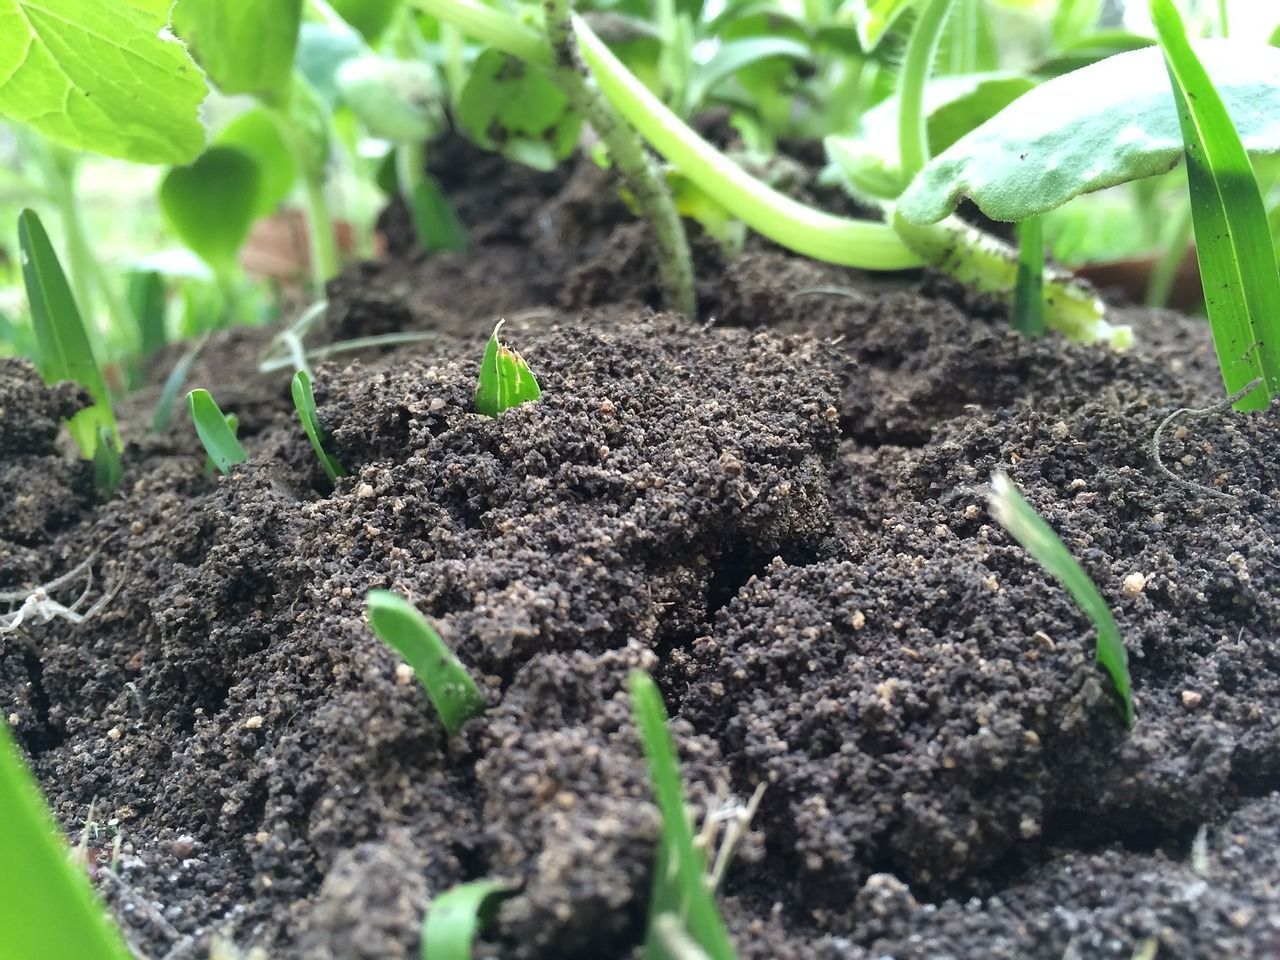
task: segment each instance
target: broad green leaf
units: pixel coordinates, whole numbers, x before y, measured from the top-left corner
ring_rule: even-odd
[[[85,459],[93,457],[100,430],[107,430],[118,449],[120,439],[108,392],[80,314],[56,254],[37,214],[29,209],[20,213],[18,225],[23,275],[37,348],[36,366],[47,383],[70,379],[87,389],[94,401],[90,407],[80,410],[67,421],[68,429]]]
[[[236,117],[216,137],[215,144],[236,148],[253,159],[258,168],[259,176],[255,212],[256,217],[268,216],[287,198],[294,185],[297,174],[296,165],[275,118],[267,109],[253,108]]]
[[[571,108],[566,97],[545,70],[516,59],[494,49],[487,49],[474,63],[458,104],[458,118],[470,139],[482,147],[500,152],[516,161],[540,170],[551,170],[576,147],[582,120]]]
[[[441,85],[433,67],[423,61],[395,59],[371,54],[347,60],[337,73],[337,86],[343,100],[353,111],[373,136],[398,144],[424,142],[444,127]]]
[[[170,170],[162,182],[159,193],[161,206],[170,224],[181,239],[219,274],[225,274],[234,267],[239,250],[247,238],[254,220],[260,194],[261,173],[253,158],[238,148],[227,146],[212,146],[191,165]]]
[[[893,24],[916,0],[852,0],[847,9],[853,20],[862,49],[869,52],[875,48]]]
[[[1117,55],[1039,85],[935,158],[917,175],[898,202],[898,210],[905,219],[919,223],[935,222],[954,209],[962,196],[969,196],[989,218],[1013,222],[1053,209],[1079,194],[1165,172],[1183,157],[1183,142],[1178,116],[1159,49],[1150,48]],[[1232,40],[1211,40],[1197,45],[1203,61],[1249,152],[1270,153],[1280,151],[1280,49]]]
[[[997,472],[992,479],[990,509],[997,522],[1048,572],[1059,581],[1094,625],[1097,632],[1095,655],[1098,662],[1110,675],[1126,726],[1132,726],[1134,714],[1127,653],[1118,628],[1107,604],[1091,580],[1049,525],[1025,499],[1005,474]]]
[[[705,880],[706,866],[703,852],[694,843],[675,746],[667,726],[667,716],[658,687],[647,674],[637,671],[631,674],[629,683],[634,717],[650,772],[654,796],[662,822],[649,911],[650,922],[643,953],[645,960],[666,960],[666,951],[658,936],[656,919],[666,914],[683,918],[686,931],[711,960],[735,960],[736,955],[714,897]]]
[[[138,328],[139,352],[144,357],[148,357],[167,342],[166,323],[166,291],[164,279],[158,271],[134,270],[127,274],[126,294],[129,307]]]
[[[372,45],[387,29],[393,20],[400,6],[401,0],[331,0],[331,6],[345,21],[357,30]]]
[[[367,613],[370,624],[376,635],[398,653],[412,668],[436,710],[447,733],[456,733],[466,721],[482,714],[487,706],[484,696],[467,670],[418,610],[401,596],[386,590],[372,590],[367,597]]]
[[[250,94],[269,102],[280,102],[287,93],[301,17],[302,0],[178,0],[173,11],[174,30],[188,45],[197,61],[222,92],[228,94]]]
[[[207,390],[197,389],[188,393],[188,409],[200,440],[214,466],[223,474],[229,473],[232,467],[247,460],[247,455],[237,438],[234,429]]]
[[[319,422],[310,376],[304,370],[298,370],[294,377],[291,386],[292,398],[303,428],[330,482],[336,484],[338,478],[346,476],[346,472],[337,459],[326,452],[323,446],[323,432]]]
[[[773,57],[780,57],[803,63],[809,63],[812,59],[809,49],[805,44],[791,38],[782,36],[757,36],[727,40],[719,45],[714,55],[706,62],[697,66],[689,82],[688,103],[693,109],[702,106],[707,96],[718,83],[732,76],[740,70]]]
[[[498,334],[503,322],[499,321],[487,343],[479,374],[475,405],[476,412],[491,417],[496,417],[505,410],[523,403],[538,400],[542,393],[534,376],[521,356],[499,341]]]
[[[1184,25],[1170,0],[1151,0],[1151,13],[1163,50],[1184,138],[1190,199],[1198,258],[1213,339],[1227,394],[1232,396],[1259,377],[1263,388],[1251,392],[1234,405],[1240,410],[1265,409],[1280,390],[1280,276],[1265,207],[1249,158],[1224,104],[1188,40]]]
[[[359,36],[352,30],[323,23],[305,22],[301,26],[295,61],[296,69],[331,109],[338,103],[337,72],[346,61],[365,52],[365,47]]]
[[[492,879],[483,879],[461,884],[434,898],[428,906],[421,933],[421,960],[471,960],[473,940],[486,920],[486,916],[501,898],[512,895],[515,889],[510,883]]]
[[[0,117],[29,125],[45,136],[64,145],[142,163],[184,163],[195,157],[203,148],[206,136],[196,111],[208,92],[205,82],[183,46],[165,34],[171,0],[0,0]]]
[[[4,811],[0,840],[0,929],[3,933],[3,956],[20,960],[130,960],[132,954],[91,887],[84,869],[74,862],[33,777],[22,758],[5,721],[0,718],[0,810]]]

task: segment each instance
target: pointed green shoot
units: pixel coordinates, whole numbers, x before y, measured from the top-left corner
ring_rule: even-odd
[[[631,674],[629,683],[634,716],[650,771],[655,799],[663,820],[649,913],[649,923],[643,955],[644,960],[669,960],[658,918],[671,915],[683,918],[686,932],[710,960],[735,960],[736,954],[706,878],[706,866],[703,853],[696,847],[686,805],[675,746],[667,727],[667,716],[658,687],[647,674],[637,670]]]
[[[114,445],[109,430],[105,426],[99,427],[97,444],[93,454],[95,484],[95,488],[108,496],[112,495],[120,482],[123,472],[121,454]]]
[[[330,482],[336,484],[338,478],[348,475],[339,461],[324,450],[322,441],[323,435],[319,421],[310,377],[305,370],[298,370],[294,377],[291,386],[292,398],[303,428]]]
[[[57,256],[38,215],[27,208],[19,215],[18,226],[23,274],[37,346],[37,367],[47,383],[70,379],[86,388],[94,400],[93,405],[76,413],[66,422],[69,431],[85,459],[93,459],[100,429],[105,429],[116,449],[120,450],[120,439],[107,388],[94,355],[80,314]]]
[[[451,735],[457,732],[466,721],[482,714],[487,706],[484,696],[467,670],[424,617],[403,597],[386,590],[371,590],[367,597],[367,615],[374,633],[400,655],[412,668],[435,708],[447,733]]]
[[[421,936],[421,960],[472,960],[472,941],[500,900],[511,895],[516,890],[510,883],[492,879],[482,879],[455,886],[431,901],[424,919]]]
[[[244,462],[247,456],[227,418],[207,390],[197,388],[187,394],[189,412],[199,437],[213,465],[223,474],[228,474],[232,466]]]
[[[479,374],[475,405],[476,412],[494,418],[507,409],[526,402],[537,401],[541,395],[541,390],[534,376],[520,354],[499,342],[498,335],[503,322],[499,320],[487,344]]]
[[[991,513],[1000,525],[1048,572],[1059,581],[1094,625],[1097,632],[1095,658],[1111,678],[1125,725],[1132,727],[1134,714],[1127,652],[1118,628],[1106,602],[1093,583],[1049,525],[1025,499],[1004,472],[993,474],[989,501]]]
[[[1231,395],[1256,378],[1262,378],[1262,389],[1250,393],[1235,404],[1238,410],[1264,409],[1280,390],[1280,277],[1265,208],[1247,153],[1220,96],[1188,40],[1186,29],[1172,0],[1151,0],[1150,8],[1173,89],[1183,137],[1197,253],[1215,347],[1227,394]]]
[[[5,957],[88,958],[95,960],[129,960],[131,953],[93,891],[83,870],[73,862],[34,779],[22,759],[5,722],[0,719],[0,810],[4,810],[4,827],[0,831],[0,924],[4,937]]]

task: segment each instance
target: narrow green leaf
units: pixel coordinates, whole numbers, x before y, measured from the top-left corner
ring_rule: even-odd
[[[205,333],[192,344],[167,376],[154,412],[150,428],[151,432],[158,433],[165,429],[171,419],[177,398],[196,359],[209,337],[209,333]]]
[[[901,15],[910,7],[915,0],[852,0],[849,7],[863,51],[870,51],[874,49],[896,20]]]
[[[184,163],[199,154],[206,136],[197,112],[208,91],[205,81],[182,45],[165,36],[170,4],[167,0],[113,0],[109,3],[77,0],[0,0],[0,117],[29,125],[45,136],[74,149],[87,150],[142,163]]]
[[[339,462],[324,450],[322,440],[323,434],[319,421],[310,377],[306,371],[298,370],[292,380],[291,389],[293,401],[304,430],[330,482],[336,484],[338,478],[346,476],[346,472]]]
[[[510,883],[492,879],[483,879],[458,885],[433,899],[429,905],[423,924],[421,938],[421,960],[471,960],[473,940],[487,919],[487,915],[500,899],[511,895],[515,889]]]
[[[475,407],[476,412],[487,416],[496,417],[505,410],[523,403],[539,400],[541,393],[540,388],[534,376],[521,356],[498,340],[498,334],[503,322],[499,320],[487,344],[479,373]]]
[[[989,504],[994,518],[1043,568],[1059,581],[1094,625],[1097,632],[1095,659],[1109,674],[1119,701],[1120,711],[1126,726],[1133,726],[1134,713],[1127,653],[1118,628],[1106,602],[1093,583],[1049,525],[1029,504],[1005,474],[997,472],[993,477]]]
[[[269,215],[289,196],[297,177],[296,165],[275,118],[271,112],[263,108],[255,108],[238,115],[217,135],[216,144],[238,149],[253,159],[258,167],[259,177],[255,211],[257,217]]]
[[[0,837],[0,923],[6,957],[57,960],[130,960],[132,955],[94,893],[83,870],[74,863],[34,779],[24,763],[6,723],[0,719],[0,810],[5,811]]]
[[[162,181],[159,193],[161,206],[171,226],[187,246],[209,264],[215,273],[224,275],[234,268],[239,250],[249,235],[259,202],[261,172],[253,158],[239,148],[214,145],[189,166],[171,169]]]
[[[464,251],[468,245],[468,235],[457,214],[435,178],[425,174],[413,184],[409,205],[417,237],[423,248],[429,252],[448,251]]]
[[[109,496],[114,493],[123,475],[123,469],[120,452],[115,447],[110,431],[104,427],[99,427],[98,440],[94,453],[94,466],[95,488]]]
[[[37,345],[37,366],[46,382],[72,380],[86,388],[94,399],[93,405],[76,413],[67,421],[68,429],[84,457],[92,459],[101,428],[106,430],[119,449],[120,439],[108,392],[79,312],[56,254],[37,214],[25,209],[19,216],[19,237],[24,281]]]
[[[1178,110],[1184,144],[1197,253],[1215,347],[1227,394],[1232,395],[1259,376],[1264,389],[1252,391],[1235,405],[1238,410],[1264,409],[1280,390],[1280,275],[1263,200],[1245,148],[1221,98],[1188,40],[1185,28],[1172,0],[1151,0],[1151,15],[1158,34]]]
[[[1018,224],[1016,230],[1019,242],[1019,255],[1012,312],[1012,326],[1028,338],[1043,336],[1045,331],[1044,276],[1044,248],[1042,222],[1041,217],[1033,217]]]
[[[408,601],[396,594],[385,590],[372,590],[367,597],[367,611],[370,624],[376,635],[396,651],[412,668],[435,708],[447,733],[456,733],[466,721],[482,714],[487,706],[484,696],[470,674],[427,621]]]
[[[667,716],[658,687],[646,673],[634,671],[629,682],[634,716],[650,771],[655,800],[663,820],[649,913],[649,927],[644,950],[644,960],[669,960],[655,923],[663,915],[672,914],[683,918],[688,934],[712,960],[734,960],[736,954],[714,898],[706,882],[704,856],[694,843],[675,746],[667,727]]]
[[[178,0],[173,10],[173,26],[213,82],[226,94],[250,94],[269,102],[278,102],[286,96],[301,19],[302,0]]]
[[[229,473],[232,466],[244,462],[247,456],[228,420],[207,390],[197,389],[188,393],[188,408],[200,440],[214,466],[223,474]]]
[[[166,292],[164,278],[156,271],[133,270],[127,276],[127,301],[138,328],[139,350],[144,358],[152,354],[167,342],[166,327]]]
[[[740,70],[773,57],[781,57],[801,63],[811,63],[812,55],[806,44],[785,36],[754,36],[722,41],[711,58],[695,68],[689,82],[688,103],[695,109],[702,107],[705,99],[718,83],[729,78]]]

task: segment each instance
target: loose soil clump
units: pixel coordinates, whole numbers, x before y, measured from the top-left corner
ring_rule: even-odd
[[[86,399],[65,387],[45,388],[28,364],[0,362],[0,590],[45,582],[92,557],[97,589],[115,596],[91,621],[35,624],[0,643],[0,701],[63,825],[79,833],[93,804],[100,886],[132,942],[146,957],[203,958],[215,934],[281,958],[412,958],[425,903],[457,882],[494,875],[518,882],[477,955],[525,959],[634,957],[643,935],[658,823],[624,685],[631,669],[651,670],[666,696],[697,814],[768,786],[721,899],[742,958],[1128,957],[1150,937],[1163,957],[1266,958],[1280,950],[1280,600],[1278,412],[1185,421],[1167,432],[1161,453],[1176,482],[1154,469],[1150,440],[1168,412],[1220,393],[1206,329],[1174,314],[1131,313],[1142,346],[1128,355],[1011,334],[1002,310],[930,277],[884,282],[794,259],[760,243],[731,263],[704,245],[703,324],[652,312],[653,276],[599,170],[532,178],[499,164],[480,180],[511,179],[517,218],[451,185],[478,241],[468,253],[351,268],[331,290],[330,337],[421,329],[424,343],[318,367],[316,397],[331,450],[353,473],[330,488],[293,416],[286,380],[248,373],[264,333],[210,346],[198,373],[240,417],[250,460],[226,479],[208,480],[185,423],[131,446],[117,497],[98,499],[89,468],[55,445],[56,423]],[[995,468],[1009,473],[1090,572],[1113,607],[1132,658],[1138,723],[1126,732],[1092,652],[1093,630],[1062,590],[991,522],[983,487]],[[416,684],[362,621],[370,588],[402,591],[432,620],[481,682],[491,709],[447,739]],[[481,346],[498,314],[541,381],[544,399],[490,420],[470,412]]]

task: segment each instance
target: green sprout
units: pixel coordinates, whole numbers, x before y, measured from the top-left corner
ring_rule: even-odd
[[[1049,525],[1025,499],[1004,472],[993,474],[989,504],[994,518],[1038,563],[1065,587],[1080,608],[1094,624],[1097,634],[1095,657],[1111,678],[1125,725],[1132,727],[1134,712],[1127,653],[1117,625],[1106,602],[1093,583]]]
[[[291,389],[292,398],[303,428],[330,482],[336,484],[338,479],[347,475],[345,470],[337,459],[325,451],[323,445],[323,433],[319,421],[310,377],[305,370],[298,370],[292,380]]]
[[[523,403],[535,401],[541,397],[541,391],[536,379],[521,355],[498,341],[498,334],[503,322],[499,321],[487,343],[478,378],[478,386],[475,399],[475,412],[495,418],[505,410]]]
[[[513,894],[516,888],[512,884],[492,879],[482,879],[458,885],[433,899],[429,906],[423,923],[421,937],[421,960],[471,960],[471,945],[477,932],[481,929],[500,900]]]
[[[188,393],[188,409],[199,438],[213,466],[224,475],[230,472],[231,467],[245,461],[247,455],[237,438],[233,419],[234,415],[224,415],[208,391],[204,389],[195,389]]]
[[[367,615],[374,633],[408,663],[433,704],[447,733],[451,735],[457,732],[466,721],[482,714],[487,706],[484,696],[470,674],[425,618],[403,597],[386,590],[371,590],[367,596]]]
[[[669,944],[684,934],[711,960],[734,960],[736,954],[707,880],[704,853],[696,844],[688,815],[675,746],[667,727],[667,716],[658,687],[648,675],[638,670],[630,675],[630,689],[635,719],[651,774],[655,799],[661,815],[662,824],[649,913],[649,924],[643,960],[672,960]],[[674,919],[683,929],[673,934],[669,928]]]
[[[1280,276],[1266,210],[1249,158],[1225,105],[1188,40],[1184,23],[1170,0],[1151,0],[1150,6],[1177,106],[1183,139],[1196,248],[1216,351],[1227,394],[1233,394],[1259,377],[1262,389],[1250,392],[1236,404],[1238,410],[1264,409],[1280,391]]]

